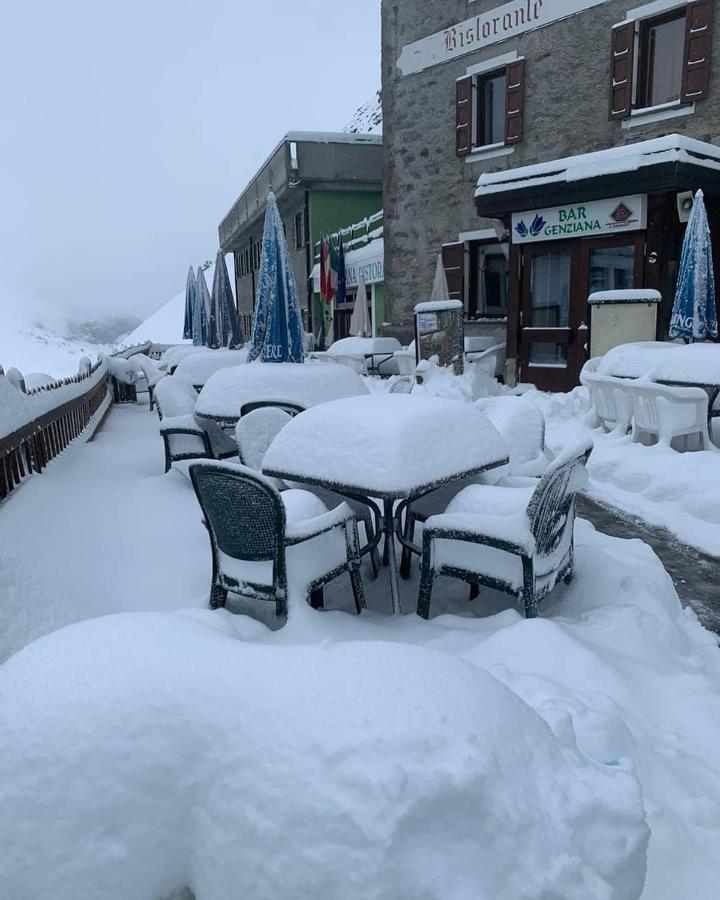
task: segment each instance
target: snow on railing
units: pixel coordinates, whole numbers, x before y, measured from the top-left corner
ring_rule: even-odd
[[[0,365],[0,501],[9,495],[28,474],[42,472],[49,462],[83,431],[107,398],[108,371],[106,363],[100,359],[92,365],[87,357],[82,357],[77,375],[41,386],[26,393],[24,377],[16,370],[9,370],[7,376]]]
[[[383,236],[384,230],[384,212],[382,209],[377,212],[350,226],[340,229],[330,235],[334,243],[338,243],[340,236],[342,236],[344,247],[346,253],[365,245]],[[319,262],[321,242],[315,242],[315,262]]]

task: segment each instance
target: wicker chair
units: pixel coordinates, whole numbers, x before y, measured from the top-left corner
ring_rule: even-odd
[[[243,410],[253,407],[237,421],[235,435],[240,462],[258,472],[262,472],[262,460],[272,440],[292,418],[291,412],[286,409],[287,404],[279,403],[254,403],[243,406]],[[344,498],[328,489],[317,486],[298,485],[314,494],[329,508],[333,508],[344,502],[349,505],[356,517],[363,522],[366,537],[369,543],[373,542],[375,534],[372,515],[368,507],[359,502]],[[380,564],[378,551],[376,547],[369,553],[375,578],[379,572]],[[269,479],[280,491],[288,486],[278,479]]]
[[[562,579],[568,584],[573,576],[573,537],[576,493],[586,484],[585,465],[592,449],[591,441],[558,456],[541,479],[515,478],[516,486],[472,485],[453,498],[445,514],[433,516],[425,523],[417,613],[425,619],[429,617],[434,577],[441,575],[462,579],[471,585],[471,599],[476,597],[481,584],[523,599],[527,619],[537,616],[540,601]]]
[[[169,471],[173,462],[194,459],[214,459],[215,455],[209,435],[196,421],[193,413],[196,397],[191,396],[190,391],[194,395],[192,387],[176,381],[169,375],[161,379],[155,387],[155,401],[160,419],[160,433],[163,439],[165,455],[165,473]]]
[[[277,616],[286,615],[288,595],[288,554],[294,554],[294,562],[302,572],[313,608],[323,608],[322,586],[344,572],[349,572],[357,614],[366,607],[360,568],[360,558],[355,516],[346,504],[312,518],[289,523],[281,495],[269,480],[246,467],[224,462],[203,462],[190,465],[190,476],[204,516],[210,538],[213,564],[210,603],[211,608],[224,607],[229,591],[252,599],[275,602]],[[306,545],[320,536],[326,536],[322,554]]]

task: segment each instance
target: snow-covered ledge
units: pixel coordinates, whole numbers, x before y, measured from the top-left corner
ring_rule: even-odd
[[[660,303],[662,299],[660,292],[653,289],[626,289],[624,290],[611,290],[595,292],[591,293],[588,298],[588,304],[592,305],[609,304],[648,303]]]

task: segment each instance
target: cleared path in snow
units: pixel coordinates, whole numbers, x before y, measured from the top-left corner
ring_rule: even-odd
[[[592,522],[598,530],[616,537],[628,539],[639,539],[651,546],[670,575],[683,605],[691,607],[705,627],[720,635],[720,559],[681,542],[676,535],[666,529],[648,524],[640,518],[597,502],[582,495],[578,500],[578,514]]]
[[[157,416],[144,405],[114,406],[91,443],[74,442],[41,476],[28,479],[0,508],[0,662],[30,641],[50,631],[79,620],[108,613],[138,610],[168,610],[206,605],[211,570],[207,537],[193,492],[180,473],[163,474],[164,462]]]

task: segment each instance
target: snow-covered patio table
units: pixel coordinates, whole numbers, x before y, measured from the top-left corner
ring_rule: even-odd
[[[307,363],[265,363],[260,361],[219,371],[208,379],[199,395],[195,411],[196,416],[217,421],[224,427],[234,427],[240,417],[243,405],[257,401],[284,402],[295,404],[306,409],[328,401],[367,394],[368,390],[361,377],[347,367]]]
[[[607,352],[597,367],[597,374],[626,378],[641,378],[672,386],[697,387],[704,389],[708,395],[708,416],[709,424],[713,416],[720,416],[720,411],[713,408],[720,392],[720,344],[706,343],[681,344],[666,342],[639,342],[620,345]]]
[[[480,411],[461,402],[442,398],[399,394],[377,394],[330,402],[304,412],[287,425],[270,445],[263,462],[263,473],[286,480],[320,486],[365,503],[374,511],[377,523],[375,542],[364,551],[369,553],[384,535],[389,568],[393,612],[400,612],[399,584],[394,541],[395,534],[403,542],[400,518],[395,512],[396,501],[416,499],[443,485],[506,464],[509,454],[502,437]],[[375,499],[382,501],[383,511],[379,509]]]

